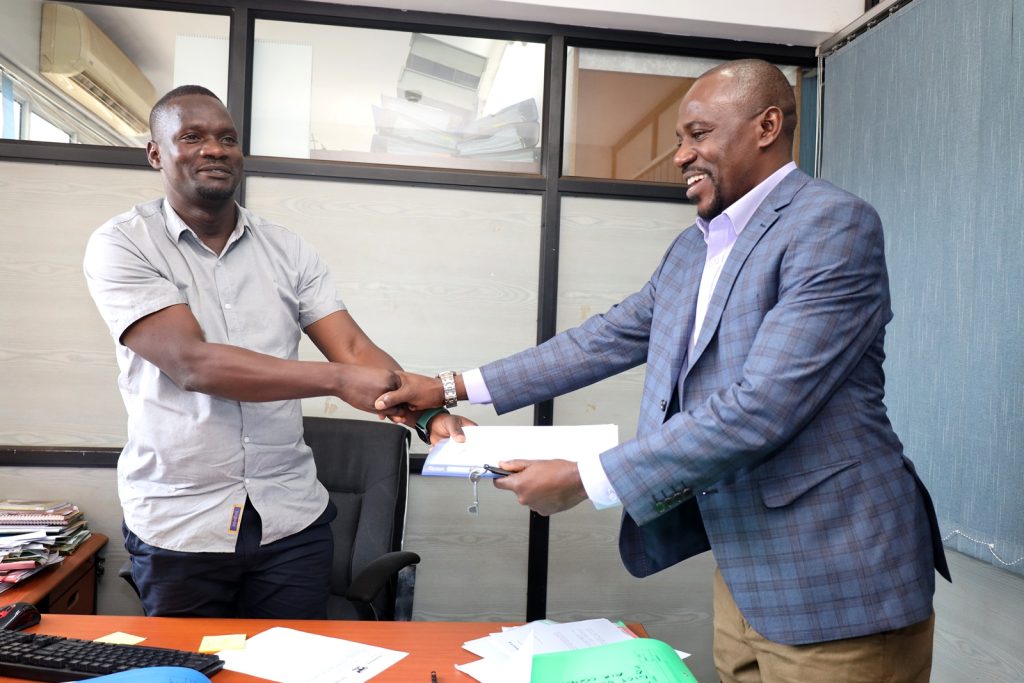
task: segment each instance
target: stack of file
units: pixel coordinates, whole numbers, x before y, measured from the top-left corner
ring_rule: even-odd
[[[639,638],[622,624],[614,624],[605,618],[559,624],[548,620],[533,622],[522,627],[506,628],[499,632],[465,643],[464,648],[482,659],[455,667],[481,683],[527,683],[545,681],[597,681],[608,682],[643,681],[647,683],[697,683],[682,659],[689,655],[674,650],[663,642],[647,638]]]
[[[55,500],[43,501],[10,499],[0,501],[0,592],[47,566],[58,563],[89,537],[91,533],[81,510],[70,502]]]
[[[381,106],[372,106],[376,131],[371,144],[371,152],[381,153],[525,161],[539,161],[540,124],[537,103],[532,98],[519,102],[489,116],[468,120],[459,112],[393,97],[382,96]]]

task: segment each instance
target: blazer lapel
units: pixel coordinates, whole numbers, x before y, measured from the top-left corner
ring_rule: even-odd
[[[686,361],[688,342],[693,331],[695,307],[692,303],[696,301],[707,251],[707,247],[700,232],[696,227],[691,227],[694,238],[684,243],[685,251],[681,256],[683,264],[679,271],[681,275],[677,291],[671,291],[669,295],[672,303],[672,320],[669,343],[666,347],[671,350],[669,377],[672,388],[677,385],[683,365]]]
[[[794,170],[782,180],[757,209],[737,239],[726,261],[708,306],[706,317],[692,354],[687,363],[687,373],[700,357],[717,331],[725,305],[728,301],[737,277],[754,247],[769,228],[778,220],[781,210],[790,203],[794,195],[811,177],[799,170]]]

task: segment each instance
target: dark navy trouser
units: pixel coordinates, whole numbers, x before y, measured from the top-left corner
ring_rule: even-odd
[[[147,616],[181,616],[235,618],[325,619],[329,590],[329,578],[334,549],[330,523],[338,513],[331,501],[317,520],[300,532],[261,547],[262,522],[258,513],[247,498],[234,553],[199,553],[172,551],[148,545],[122,524],[126,547],[132,559],[132,577],[138,587],[144,611]]]

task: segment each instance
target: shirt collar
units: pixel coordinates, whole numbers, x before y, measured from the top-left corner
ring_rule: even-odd
[[[166,198],[163,202],[163,211],[166,229],[170,237],[176,242],[180,240],[183,233],[188,232],[201,244],[203,243],[194,232],[173,209]],[[224,252],[243,235],[244,231],[247,227],[243,209],[236,203],[236,225],[228,239]]]
[[[781,167],[727,208],[719,215],[725,215],[729,220],[737,237],[741,233],[757,209],[777,185],[791,172],[797,168],[796,163],[791,161]],[[707,241],[711,224],[718,217],[708,220],[698,217],[695,223]]]

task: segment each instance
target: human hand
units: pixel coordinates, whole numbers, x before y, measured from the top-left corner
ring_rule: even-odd
[[[554,460],[520,460],[500,461],[499,466],[504,469],[509,470],[514,473],[494,479],[495,488],[513,491],[519,503],[528,507],[539,514],[547,516],[569,509],[588,498],[582,483],[576,463],[564,460]]]
[[[374,404],[374,408],[379,411],[387,411],[405,403],[412,411],[419,411],[444,405],[444,391],[440,379],[398,370],[395,374],[399,384],[390,391],[385,390],[380,393]]]
[[[463,432],[463,427],[468,426],[476,426],[476,423],[462,416],[451,414],[441,413],[430,421],[429,426],[430,433],[429,433],[431,445],[435,445],[442,439],[449,438],[458,442],[465,442],[465,436]]]
[[[396,371],[383,368],[360,365],[335,363],[341,373],[336,394],[341,399],[358,409],[373,412],[387,416],[397,415],[403,410],[401,406],[387,410],[378,410],[374,405],[375,398],[383,393],[398,388],[400,384]]]

